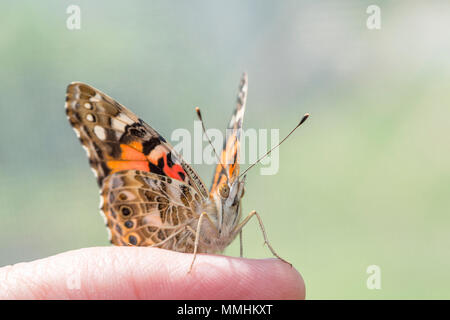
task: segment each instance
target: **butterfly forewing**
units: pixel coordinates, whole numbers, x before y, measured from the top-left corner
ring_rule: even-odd
[[[237,99],[236,103],[236,107],[233,113],[227,129],[227,138],[224,144],[220,159],[221,163],[216,166],[210,191],[210,194],[214,193],[219,185],[225,182],[233,183],[239,174],[240,141],[242,133],[242,128],[248,89],[248,78],[246,73],[244,73],[240,81]]]
[[[66,99],[66,110],[69,121],[77,134],[88,155],[90,164],[97,177],[99,186],[103,185],[103,180],[110,174],[124,170],[140,170],[182,181],[193,187],[204,196],[208,196],[204,184],[192,168],[177,155],[170,144],[155,130],[122,105],[98,90],[86,84],[76,82],[68,85]]]

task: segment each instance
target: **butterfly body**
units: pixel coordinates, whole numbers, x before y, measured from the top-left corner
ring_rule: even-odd
[[[238,233],[237,227],[240,221],[241,215],[241,201],[243,194],[244,186],[243,182],[236,181],[230,188],[230,191],[236,190],[236,193],[229,192],[229,196],[225,198],[221,195],[218,189],[215,194],[212,195],[212,200],[208,203],[206,205],[203,212],[206,212],[211,220],[210,226],[215,226],[208,229],[210,229],[205,238],[212,238],[211,245],[218,250],[214,251],[204,251],[210,253],[221,252],[234,240]],[[214,235],[213,237],[209,237],[208,234]],[[210,214],[210,212],[214,212],[216,214]],[[206,222],[204,225],[208,225]]]

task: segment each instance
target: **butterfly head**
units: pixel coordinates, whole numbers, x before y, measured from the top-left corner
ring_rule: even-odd
[[[221,241],[229,241],[235,227],[239,223],[241,210],[241,200],[244,194],[245,179],[229,179],[228,175],[223,175],[217,184],[215,184],[210,193],[210,202],[207,204],[212,204],[215,212],[218,214],[216,216],[217,228]]]
[[[216,190],[216,198],[220,199],[223,208],[230,208],[239,206],[240,201],[244,194],[245,177],[242,179],[236,179],[230,182],[228,179],[221,183]]]

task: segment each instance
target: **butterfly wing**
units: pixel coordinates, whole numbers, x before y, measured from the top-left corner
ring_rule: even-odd
[[[160,247],[181,252],[192,252],[195,238],[193,233],[185,227],[199,217],[197,211],[201,203],[202,196],[193,188],[181,181],[144,171],[134,170],[127,170],[114,173],[105,178],[101,192],[102,203],[101,209],[105,216],[107,225],[110,231],[110,241],[116,245],[126,245],[149,246],[159,244]]]
[[[220,159],[221,163],[216,166],[212,185],[210,191],[211,194],[216,191],[217,187],[221,184],[228,181],[231,185],[239,175],[240,165],[239,167],[240,147],[240,141],[242,132],[243,116],[244,118],[248,87],[248,78],[246,73],[244,73],[241,78],[236,106],[227,129],[227,138],[224,144]]]
[[[87,153],[91,167],[97,177],[98,184],[101,187],[105,178],[109,175],[124,170],[140,170],[181,181],[192,187],[206,198],[207,192],[203,182],[190,166],[174,151],[172,146],[155,130],[122,105],[98,90],[84,83],[75,82],[68,85],[66,97],[66,113],[71,124]]]

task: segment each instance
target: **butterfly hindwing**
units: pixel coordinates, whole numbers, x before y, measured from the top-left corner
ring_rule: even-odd
[[[135,170],[129,170],[114,173],[106,178],[101,189],[102,204],[101,209],[106,218],[108,227],[111,233],[111,242],[116,245],[128,245],[149,246],[161,243],[160,247],[183,252],[192,252],[194,241],[194,235],[185,227],[198,217],[196,210],[201,205],[202,197],[194,189],[181,181],[147,172]]]
[[[181,181],[193,187],[203,195],[207,197],[207,192],[202,181],[190,166],[177,155],[170,144],[155,130],[122,105],[98,90],[84,83],[74,82],[68,86],[66,98],[66,113],[71,124],[87,153],[91,167],[96,175],[99,186],[103,186],[103,181],[108,175],[125,170],[139,170]]]

